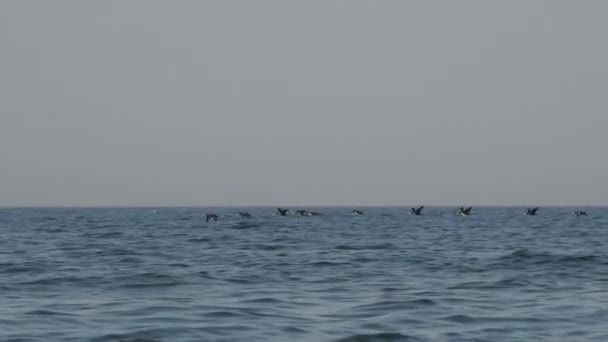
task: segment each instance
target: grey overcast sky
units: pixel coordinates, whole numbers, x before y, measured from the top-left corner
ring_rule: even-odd
[[[4,0],[0,2],[0,205],[405,205],[422,203],[440,205],[481,204],[608,205],[608,1],[599,0],[421,1],[148,1],[39,1]]]

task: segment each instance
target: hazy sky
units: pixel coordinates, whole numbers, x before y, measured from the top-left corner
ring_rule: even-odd
[[[608,205],[608,0],[492,1],[282,1],[39,1],[3,0],[0,6],[0,205],[346,205],[471,204]]]

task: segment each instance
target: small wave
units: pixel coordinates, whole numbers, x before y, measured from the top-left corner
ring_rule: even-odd
[[[231,226],[232,229],[250,229],[257,228],[261,227],[261,225],[257,223],[245,222],[240,222],[236,224]]]
[[[250,247],[250,249],[258,250],[269,251],[279,250],[287,248],[286,246],[283,246],[275,244],[258,244]]]
[[[99,230],[104,229],[117,228],[115,229],[121,228],[121,226],[117,224],[109,223],[96,223],[92,221],[87,222],[91,225],[88,227],[95,230],[99,229]],[[87,236],[93,236],[96,234],[94,233],[89,232],[83,235]]]
[[[370,304],[362,305],[354,307],[353,310],[376,311],[394,311],[406,309],[417,308],[423,306],[429,306],[438,305],[435,301],[426,298],[417,299],[408,301],[387,301]]]
[[[53,276],[49,277],[31,280],[17,283],[17,285],[22,286],[48,286],[69,285],[82,286],[84,285],[97,284],[103,281],[103,278],[98,276],[85,276],[81,277],[71,276]]]
[[[407,301],[388,301],[376,303],[368,305],[359,306],[358,309],[377,310],[390,311],[402,309],[407,309],[437,305],[437,302],[430,299],[424,298]]]
[[[375,261],[377,260],[365,257],[357,257],[353,259],[350,261],[357,264],[361,264]]]
[[[185,284],[185,282],[179,278],[171,275],[153,272],[147,272],[149,273],[136,274],[112,280],[113,284],[123,288],[141,288],[164,287],[170,287]]]
[[[533,284],[529,280],[522,278],[507,278],[494,281],[473,281],[465,282],[450,286],[448,289],[467,290],[483,290],[504,289],[522,287],[527,287]]]
[[[307,264],[308,266],[319,267],[331,267],[338,266],[351,265],[351,263],[347,262],[339,262],[321,261],[317,261],[319,262],[314,262]]]
[[[16,338],[12,337],[8,337],[8,339],[4,341],[7,342],[30,342],[33,340],[30,338],[24,338],[18,337]]]
[[[206,326],[202,328],[197,329],[198,331],[217,336],[219,335],[224,336],[233,334],[236,332],[246,333],[250,331],[255,329],[251,327],[244,325],[239,325],[231,324],[233,325],[210,326]],[[198,339],[201,341],[213,341],[218,340],[215,338],[213,339]],[[224,339],[221,341],[234,341],[235,339]],[[170,341],[175,341],[175,339],[171,339]]]
[[[263,283],[267,281],[267,279],[259,276],[248,276],[246,277],[233,277],[221,279],[222,280],[232,283],[246,285],[258,284]]]
[[[571,336],[577,337],[581,337],[584,336],[588,334],[588,332],[580,330],[576,330],[568,332],[567,331],[566,336],[572,337]]]
[[[65,229],[56,227],[46,227],[44,228],[40,228],[34,229],[38,232],[51,233],[60,233],[65,232]]]
[[[405,341],[409,342],[414,341],[423,341],[416,337],[399,333],[380,333],[378,334],[358,334],[335,340],[335,342],[398,342]]]
[[[27,312],[23,313],[26,315],[45,316],[76,316],[73,314],[64,312],[48,310],[34,310],[32,311]]]
[[[471,323],[476,321],[473,317],[466,315],[460,314],[456,314],[458,315],[451,315],[443,318],[443,319],[451,322],[460,323]]]
[[[383,331],[390,330],[386,327],[387,326],[382,324],[371,322],[366,322],[368,323],[363,323],[361,324],[361,328],[374,331]]]
[[[33,262],[25,262],[23,263],[6,263],[0,264],[0,274],[23,273],[30,273],[30,272],[34,273],[41,272],[45,271],[47,267],[41,263]]]
[[[525,249],[519,249],[508,254],[492,260],[488,266],[492,267],[509,266],[520,266],[521,264],[532,265],[545,265],[549,264],[562,265],[579,265],[585,263],[592,263],[601,262],[601,257],[594,255],[563,255],[546,252],[536,252]]]
[[[205,318],[206,317],[213,318],[239,318],[248,317],[250,316],[244,313],[231,311],[223,310],[219,310],[221,311],[212,311],[204,313]]]
[[[339,245],[335,247],[335,249],[342,250],[387,250],[394,249],[394,245],[390,243],[385,243],[381,244],[361,245],[358,246],[350,245]]]
[[[94,338],[90,341],[97,342],[162,342],[162,340],[160,339],[149,337],[141,337],[133,336],[133,334],[123,334],[125,335],[117,334],[109,334],[98,337]]]
[[[355,306],[342,313],[324,315],[324,317],[337,318],[346,318],[350,319],[359,318],[364,318],[366,319],[376,317],[384,316],[391,313],[410,310],[418,309],[437,305],[437,303],[430,299],[423,298],[409,301],[387,301]]]
[[[192,238],[187,240],[187,241],[190,242],[200,243],[201,242],[208,242],[212,241],[208,238]]]
[[[218,279],[212,275],[211,274],[210,272],[206,271],[201,271],[197,273],[196,274],[196,275],[204,279],[211,279],[213,280]]]
[[[289,326],[287,327],[285,327],[281,328],[281,331],[288,333],[305,334],[310,332],[308,331],[297,327]]]
[[[243,303],[254,304],[275,304],[282,303],[282,301],[274,298],[264,297],[266,298],[259,298],[242,301]]]
[[[185,322],[195,322],[194,320],[186,319],[176,319],[173,315],[157,316],[152,319],[151,312],[146,315],[147,319],[141,319],[135,318],[123,312],[118,312],[117,315],[120,320],[127,323],[121,326],[117,332],[112,332],[112,330],[108,329],[100,335],[93,336],[88,340],[94,342],[150,342],[173,341],[197,341],[206,339],[192,339],[193,336],[200,336],[200,332],[204,328],[196,328]],[[125,330],[124,325],[129,325],[134,328]],[[239,327],[234,327],[235,331]],[[155,326],[159,328],[152,328]],[[162,328],[157,326],[163,326]]]
[[[342,284],[352,282],[352,280],[350,277],[342,276],[326,276],[322,277],[316,278],[306,280],[310,283],[315,284]],[[344,292],[344,287],[340,286],[334,286],[334,287],[318,290],[311,290],[314,292],[323,292],[327,293],[332,292],[341,293],[339,292]]]
[[[140,255],[140,253],[133,248],[134,249],[118,248],[106,248],[108,249],[104,249],[96,251],[95,254],[99,256],[108,256],[117,257],[121,256],[130,257],[136,255]]]
[[[88,236],[93,237],[94,237],[98,239],[102,239],[117,238],[121,237],[125,234],[121,232],[106,232],[108,233],[98,234],[92,234]]]
[[[126,257],[121,259],[117,261],[120,263],[133,263],[140,264],[144,262],[139,258],[135,257],[134,257]]]

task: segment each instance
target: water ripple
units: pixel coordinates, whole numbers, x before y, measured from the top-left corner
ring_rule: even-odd
[[[314,208],[325,215],[312,218],[281,217],[274,215],[274,208],[194,208],[0,209],[0,291],[0,341],[318,341],[322,342],[395,341],[606,341],[608,337],[607,321],[608,285],[608,209],[595,207],[591,216],[583,219],[572,217],[573,208],[546,208],[536,217],[523,216],[521,208],[476,208],[475,216],[463,217],[452,214],[453,208],[426,208],[424,217],[408,215],[409,208],[363,208],[366,216],[352,217],[351,208]],[[217,213],[221,219],[212,225],[203,221],[205,212]],[[254,217],[248,221],[237,216],[239,211],[249,211]]]

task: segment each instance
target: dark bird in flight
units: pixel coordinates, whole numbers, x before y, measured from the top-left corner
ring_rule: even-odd
[[[296,216],[318,216],[322,215],[321,213],[317,212],[315,212],[307,210],[296,210],[295,213]]]
[[[587,216],[587,212],[585,211],[575,211],[574,214],[578,217],[583,216]]]
[[[539,209],[540,208],[536,207],[534,208],[529,208],[527,209],[525,214],[528,215],[536,215],[536,214]]]
[[[421,206],[417,208],[411,208],[411,209],[410,213],[414,215],[421,215],[423,208],[424,210],[424,205]]]
[[[214,214],[206,214],[206,222],[217,222],[218,220],[218,215]]]
[[[363,215],[364,214],[362,210],[353,210],[353,214],[359,216]]]
[[[464,208],[465,207],[460,207],[459,210],[459,214],[466,216],[471,215],[472,207]]]
[[[280,216],[287,216],[287,214],[289,210],[287,209],[277,208],[277,211]]]
[[[239,212],[239,216],[242,218],[252,218],[252,215],[250,213],[246,212]]]

